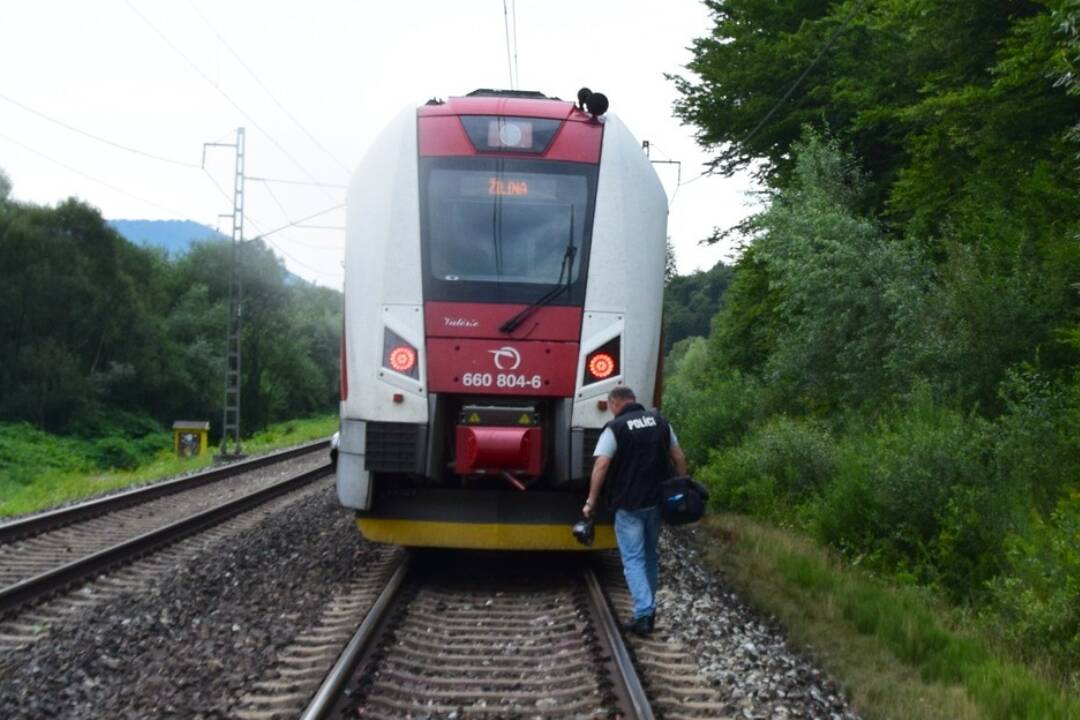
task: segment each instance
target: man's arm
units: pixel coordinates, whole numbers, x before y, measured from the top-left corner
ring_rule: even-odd
[[[604,455],[594,457],[594,463],[590,480],[590,486],[588,498],[582,512],[586,518],[592,517],[598,502],[601,490],[609,467],[611,462],[611,457]]]
[[[687,464],[685,455],[679,446],[675,444],[673,444],[670,449],[670,456],[675,468],[677,475],[687,475]]]

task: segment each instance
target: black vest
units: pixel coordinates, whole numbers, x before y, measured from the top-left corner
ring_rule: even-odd
[[[615,437],[617,448],[606,478],[605,504],[611,509],[635,510],[659,504],[661,497],[661,482],[671,476],[670,453],[670,425],[658,412],[648,411],[639,403],[630,403],[611,421],[604,427],[611,429]]]

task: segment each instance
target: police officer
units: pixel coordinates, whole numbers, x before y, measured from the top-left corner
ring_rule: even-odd
[[[654,594],[658,586],[658,568],[657,547],[660,524],[661,481],[671,476],[672,466],[678,475],[686,475],[686,460],[671,426],[658,412],[645,410],[629,387],[617,386],[608,395],[608,405],[615,417],[605,427],[597,443],[588,499],[582,510],[586,518],[593,517],[604,483],[609,483],[604,503],[614,510],[614,526],[626,580],[634,602],[633,618],[627,628],[636,634],[647,635],[654,627],[655,605]]]

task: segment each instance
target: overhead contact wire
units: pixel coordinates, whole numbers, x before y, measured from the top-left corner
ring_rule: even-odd
[[[256,82],[274,103],[304,134],[312,143],[335,162],[346,174],[351,173],[349,169],[312,134],[300,120],[295,117],[229,43],[225,39],[213,24],[203,14],[193,0],[189,0],[189,4],[194,11],[214,34],[218,40],[241,66]]]
[[[211,86],[239,113],[257,130],[261,133],[306,176],[315,183],[320,183],[277,139],[264,128],[227,93],[217,84],[186,54],[174,43],[155,25],[129,0],[124,0],[125,4],[156,34],[176,53],[189,64],[196,73]]]
[[[509,16],[507,0],[503,0],[504,16],[504,26],[505,34],[509,81],[511,90],[515,89],[510,39]]]
[[[514,64],[515,85],[520,88],[520,78],[518,62],[518,50],[516,4],[516,0],[511,0],[511,7],[513,19],[513,46],[514,50],[513,54]]]
[[[809,74],[820,62],[836,40],[847,28],[863,5],[863,0],[858,0],[841,25],[835,29],[819,52],[812,61],[801,73],[783,95],[739,143],[745,145],[765,125],[801,84]],[[713,168],[711,167],[689,180],[679,183],[669,202],[669,210],[678,192],[682,186],[691,184],[705,177],[713,174]]]
[[[183,217],[184,213],[179,213],[176,209],[140,196],[125,189],[84,172],[72,166],[5,134],[0,133],[0,138],[5,140],[28,151],[77,175],[141,202],[161,209],[178,216]]]
[[[198,169],[201,166],[197,164],[159,155],[141,150],[109,139],[95,134],[70,124],[0,93],[0,99],[25,111],[70,131],[111,147],[150,159],[183,167]]]
[[[304,217],[281,226],[267,232],[260,232],[260,236],[263,237],[280,232],[289,228],[334,211],[344,208],[346,204],[342,203]]]

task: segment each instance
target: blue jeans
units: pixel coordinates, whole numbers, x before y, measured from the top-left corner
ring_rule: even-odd
[[[658,587],[658,565],[657,548],[661,519],[659,506],[635,510],[616,510],[614,528],[621,556],[625,578],[634,603],[634,620],[655,614],[654,594]]]

